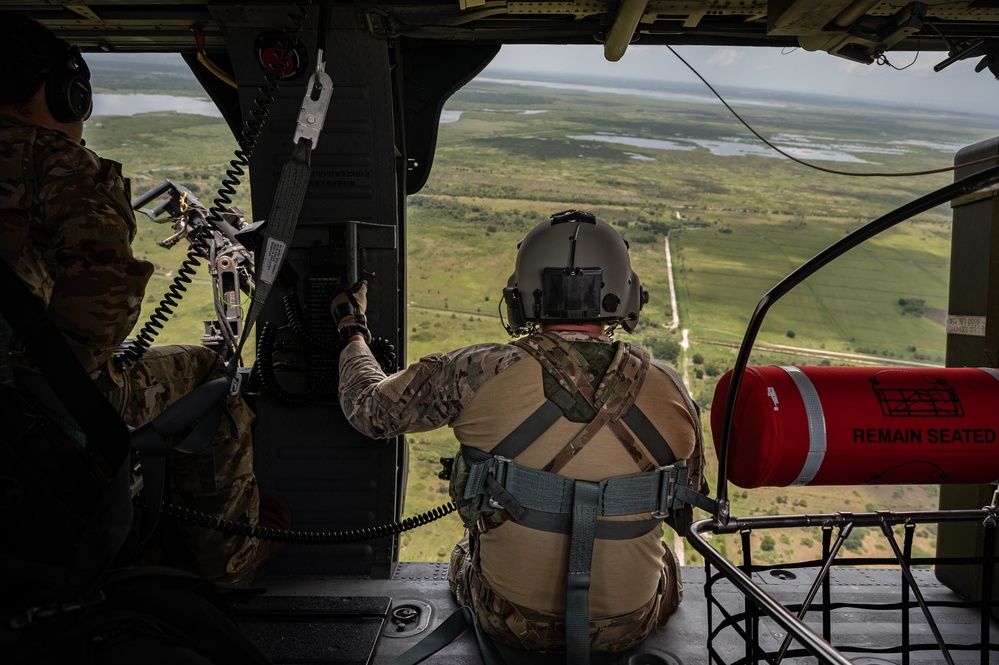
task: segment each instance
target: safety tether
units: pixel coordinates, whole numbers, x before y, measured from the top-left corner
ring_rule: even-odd
[[[302,104],[295,136],[295,147],[290,158],[283,167],[267,221],[262,253],[256,263],[255,287],[251,303],[230,371],[230,378],[234,379],[240,354],[256,320],[262,311],[272,287],[280,271],[293,238],[311,175],[311,155],[318,142],[333,89],[332,81],[321,66],[310,78]],[[238,392],[238,383],[234,381],[230,392]]]

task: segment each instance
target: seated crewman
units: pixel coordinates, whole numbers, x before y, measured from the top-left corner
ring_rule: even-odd
[[[470,606],[487,634],[501,643],[530,650],[566,650],[571,663],[586,663],[590,651],[617,652],[638,644],[675,612],[683,596],[678,560],[663,540],[662,519],[670,507],[681,524],[688,511],[659,492],[668,477],[686,487],[707,491],[702,469],[703,443],[698,410],[673,369],[652,361],[641,348],[607,336],[614,327],[633,332],[648,294],[631,268],[627,243],[610,225],[583,211],[566,211],[540,223],[520,243],[515,270],[504,293],[511,334],[526,335],[508,344],[486,343],[423,358],[387,377],[367,347],[366,283],[336,295],[331,307],[345,344],[340,357],[340,403],[351,424],[368,437],[383,438],[450,425],[462,447],[452,475],[451,492],[468,531],[452,553],[449,580],[458,603]],[[641,498],[617,501],[606,497],[632,492]]]

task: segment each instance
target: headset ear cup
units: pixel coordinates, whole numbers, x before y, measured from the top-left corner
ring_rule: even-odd
[[[92,110],[93,97],[91,85],[87,77],[77,70],[56,71],[46,79],[46,100],[53,117],[60,122],[69,123],[89,118]]]

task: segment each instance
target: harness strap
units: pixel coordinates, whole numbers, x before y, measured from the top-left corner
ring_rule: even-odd
[[[578,480],[574,482],[572,514],[572,523],[566,596],[566,640],[567,662],[582,665],[588,665],[590,659],[588,591],[590,586],[592,554],[601,492],[598,483]]]
[[[676,461],[675,454],[664,438],[641,409],[637,405],[633,405],[623,416],[620,420],[631,430],[652,456],[657,466],[664,466],[672,464]]]
[[[109,468],[116,469],[79,542],[70,573],[67,590],[72,592],[88,586],[101,575],[127,540],[132,526],[132,507],[129,497],[130,461],[128,431],[120,417],[94,385],[37,298],[31,293],[20,278],[5,261],[0,261],[0,282],[3,286],[4,298],[0,300],[0,310],[18,336],[33,341],[27,349],[29,358],[43,371],[57,397],[88,436],[88,441],[101,456]]]
[[[71,414],[56,395],[45,376],[38,370],[22,365],[12,367],[14,376],[17,385],[23,388],[34,397],[41,412],[50,419],[69,437],[84,449],[87,442],[86,435]]]
[[[505,510],[516,523],[532,529],[570,534],[565,613],[567,663],[590,665],[589,593],[594,542],[596,538],[620,540],[638,538],[660,527],[671,511],[683,508],[685,501],[701,506],[708,499],[686,488],[688,470],[684,459],[678,463],[671,447],[635,402],[652,362],[645,351],[622,342],[615,345],[615,355],[594,390],[591,366],[579,351],[556,335],[545,333],[513,342],[537,360],[547,374],[558,382],[560,389],[488,453],[462,445],[461,453],[470,467],[463,498],[487,496],[491,507]],[[572,479],[557,474],[605,425],[609,427],[643,472],[596,482]],[[522,466],[512,461],[563,416],[581,398],[596,412],[592,420],[541,469]],[[648,520],[598,520],[602,517],[635,515],[648,513]]]
[[[470,470],[464,494],[466,500],[480,494],[491,497],[493,507],[504,508],[518,522],[516,514],[522,511],[533,511],[555,515],[570,515],[575,503],[575,485],[579,482],[567,477],[517,464],[505,458],[496,458],[470,447],[462,446],[462,454],[469,463]],[[594,484],[598,489],[597,516],[612,517],[648,513],[657,519],[665,517],[676,498],[677,483],[682,465],[660,467],[655,471],[613,477]],[[513,510],[497,496],[493,484],[500,487],[517,502]]]
[[[301,138],[296,144],[291,156],[282,169],[268,218],[267,229],[261,256],[256,264],[255,287],[252,300],[233,359],[238,358],[254,324],[262,311],[291,244],[311,174],[311,157],[313,146],[312,140]],[[235,373],[236,365],[234,361],[230,372]]]
[[[515,458],[535,441],[556,422],[563,416],[564,410],[572,407],[577,402],[565,389],[560,389],[491,450],[491,454],[504,457]]]
[[[0,314],[0,385],[14,385],[14,380],[13,367],[10,361],[9,353],[14,342],[14,338],[13,331]]]
[[[471,626],[474,630],[484,665],[505,665],[505,661],[493,642],[483,633],[472,609],[467,606],[462,606],[448,617],[430,633],[415,645],[391,661],[388,665],[416,665],[444,648],[456,639]]]
[[[617,423],[631,408],[648,372],[650,360],[646,353],[625,343],[616,343],[614,357],[594,391],[592,386],[593,374],[587,361],[574,347],[551,332],[518,340],[514,344],[525,350],[541,364],[546,373],[555,378],[563,389],[584,400],[597,412],[595,417],[542,468],[557,474],[605,425],[609,425],[634,461],[641,466],[646,456],[641,453],[633,436]],[[654,460],[658,461],[660,455],[653,455]],[[653,460],[646,463],[651,468]],[[541,436],[541,430],[534,437]]]

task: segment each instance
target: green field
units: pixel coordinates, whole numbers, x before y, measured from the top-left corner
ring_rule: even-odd
[[[426,187],[408,203],[408,359],[477,342],[506,340],[496,309],[520,240],[530,227],[551,213],[573,207],[585,207],[616,226],[629,241],[636,270],[653,295],[634,338],[685,374],[707,421],[716,381],[734,362],[735,348],[760,297],[786,274],[831,243],[902,203],[950,182],[950,174],[911,178],[849,177],[817,172],[783,159],[757,155],[718,155],[708,150],[752,145],[750,134],[717,103],[692,103],[578,90],[557,90],[493,82],[474,82],[455,95],[445,109],[462,113],[458,121],[441,125],[433,171]],[[766,320],[752,363],[840,364],[833,352],[862,354],[893,362],[943,364],[949,266],[950,209],[943,206],[887,232],[817,273],[775,306]],[[980,141],[996,133],[989,120],[978,116],[932,116],[829,102],[770,99],[772,106],[747,106],[738,110],[763,134],[858,157],[868,164],[815,159],[822,166],[863,172],[907,171],[948,166],[955,147]],[[167,177],[192,188],[208,204],[235,146],[222,120],[163,112],[128,118],[95,118],[88,123],[87,143],[103,155],[123,162],[135,194]],[[733,490],[734,514],[936,507],[936,486],[817,489]],[[412,452],[406,513],[421,512],[448,500],[443,483],[437,479],[437,458],[457,448],[449,429],[409,437]],[[461,529],[457,517],[403,535],[403,560],[445,560]],[[162,341],[198,341],[202,319],[212,316],[204,269],[173,323],[161,334]],[[180,248],[167,252],[154,244],[169,232],[141,219],[136,251],[158,264],[146,307],[157,299],[181,260]],[[681,328],[689,329],[690,349],[679,354],[679,332],[667,328],[671,318],[664,240],[670,234]],[[819,534],[805,532],[782,538],[763,553],[773,561],[818,551]],[[932,552],[936,534],[929,527],[917,533],[916,548]],[[797,355],[776,351],[774,344],[808,349]],[[681,141],[689,150],[661,149],[667,140]],[[249,191],[244,187],[236,203],[248,211]],[[921,300],[918,308],[903,309],[900,300]],[[726,546],[729,556],[738,556],[737,545]],[[687,551],[686,564],[697,563],[697,556]],[[850,552],[866,552],[863,541]]]

